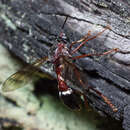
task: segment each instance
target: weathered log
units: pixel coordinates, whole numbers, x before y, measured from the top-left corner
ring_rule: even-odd
[[[92,92],[90,93],[86,93],[90,105],[99,112],[101,112],[106,115],[108,115],[117,120],[123,120],[123,128],[127,130],[130,129],[129,113],[130,113],[129,109],[130,103],[129,104],[130,78],[130,71],[129,67],[130,63],[129,57],[130,49],[130,7],[130,2],[128,1],[124,2],[120,0],[109,1],[101,0],[85,0],[76,1],[70,0],[66,1],[62,0],[48,0],[46,1],[42,0],[30,1],[32,0],[25,1],[27,0],[4,1],[0,0],[0,4],[5,6],[0,7],[3,14],[1,15],[2,21],[1,19],[0,39],[1,43],[17,56],[27,63],[32,62],[32,58],[40,58],[46,56],[50,48],[56,41],[57,37],[62,30],[61,27],[63,24],[65,17],[68,16],[69,17],[66,24],[65,23],[64,32],[68,38],[68,42],[79,40],[83,36],[91,29],[92,36],[101,31],[108,23],[112,29],[106,31],[100,36],[92,40],[87,43],[87,47],[85,46],[81,48],[79,54],[84,54],[96,52],[97,53],[101,53],[112,48],[119,48],[120,52],[110,54],[110,55],[99,57],[89,57],[81,59],[76,61],[76,64],[88,75],[87,79],[89,84],[101,92],[111,100],[113,104],[117,107],[118,111],[114,113],[109,106],[105,104],[101,98],[97,98],[96,94]],[[55,77],[54,72],[49,69],[45,69],[43,66],[42,71],[50,74]],[[9,22],[5,22],[5,18],[9,18]],[[12,26],[8,23],[11,22]]]

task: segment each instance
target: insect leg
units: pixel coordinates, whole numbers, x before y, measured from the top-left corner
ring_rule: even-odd
[[[77,41],[72,42],[70,45],[70,49],[72,49],[72,46],[77,43],[80,43],[87,39],[91,34],[91,31],[87,31],[89,32],[83,37],[79,40]]]
[[[94,91],[101,97],[102,97],[103,100],[111,107],[114,112],[118,111],[117,110],[117,109],[106,96],[103,95],[103,94],[92,87],[89,86],[89,90],[90,89]]]
[[[118,52],[120,50],[117,48],[113,48],[115,49],[112,49],[103,53],[98,53],[100,54],[96,53],[90,54],[85,54],[78,56],[72,57],[73,61],[75,59],[86,58],[84,57],[95,56],[100,56],[107,55],[113,52]]]
[[[81,77],[79,72],[73,64],[75,75],[77,76],[78,80],[83,88],[85,89],[85,84],[83,82],[80,77]],[[82,93],[80,94],[83,95],[84,101],[86,108],[88,107],[88,104],[86,96]]]
[[[100,35],[105,31],[108,29],[110,29],[110,27],[108,26],[106,26],[105,29],[98,33],[96,33],[98,34],[94,36],[88,39],[87,39],[84,41],[76,48],[70,53],[73,54],[78,50],[87,42],[94,39]]]
[[[101,98],[102,96],[102,98],[104,101],[106,103],[111,107],[114,112],[118,111],[117,110],[117,108],[113,105],[109,99],[100,92],[92,87],[88,86],[90,87],[86,88],[86,84],[82,81],[80,77],[81,77],[79,72],[76,68],[74,64],[70,64],[73,66],[75,74],[78,79],[78,80],[83,88],[83,89],[89,91],[87,90],[91,90],[90,89],[97,93]],[[86,95],[85,97],[84,93],[80,94],[84,96],[85,105],[86,103],[87,105]]]
[[[88,87],[88,91],[90,89],[94,91],[101,97],[102,97],[103,100],[111,107],[114,112],[118,111],[117,110],[117,109],[106,96],[103,95],[103,94],[92,87]],[[79,80],[82,86],[85,88],[85,84],[83,82],[80,77],[80,73],[75,69],[75,73],[77,76],[77,77]],[[86,97],[84,94],[83,97],[84,95],[85,106],[87,103]]]

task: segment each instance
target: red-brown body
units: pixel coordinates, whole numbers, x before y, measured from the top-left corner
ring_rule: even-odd
[[[72,109],[80,109],[81,100],[80,96],[83,95],[85,104],[86,104],[86,92],[90,90],[94,91],[97,94],[111,107],[113,111],[117,111],[117,108],[113,105],[109,99],[100,92],[92,87],[93,86],[88,86],[86,79],[84,82],[83,77],[83,72],[78,69],[73,62],[73,60],[79,59],[82,58],[89,56],[98,56],[105,55],[118,50],[117,48],[112,49],[106,52],[99,54],[93,53],[95,54],[85,54],[77,56],[73,56],[73,54],[77,52],[84,44],[90,40],[91,40],[102,34],[108,27],[106,27],[103,31],[98,33],[97,35],[90,38],[87,38],[90,36],[90,32],[84,37],[77,41],[67,44],[66,45],[65,36],[62,32],[60,35],[60,38],[64,41],[55,44],[52,46],[47,57],[44,57],[35,61],[32,65],[37,68],[47,61],[51,62],[54,66],[54,71],[56,72],[57,76],[58,85],[59,93],[60,98],[61,98],[65,105]],[[6,92],[11,91],[12,91],[23,86],[24,86],[24,84],[28,83],[29,79],[31,79],[31,75],[36,72],[37,72],[37,69],[31,69],[30,66],[29,66],[17,72],[12,75],[3,83],[2,90]],[[83,90],[81,91],[77,90],[74,86],[72,89],[72,84],[68,83],[69,82],[74,81],[76,86],[78,86]],[[72,49],[74,44],[80,44],[74,49]],[[65,23],[67,19],[66,19],[64,23],[62,28],[63,28]],[[69,47],[66,46],[69,45]]]
[[[65,82],[63,76],[62,78],[62,73],[63,71],[65,66],[64,65],[63,57],[65,56],[70,57],[72,56],[69,54],[68,48],[64,45],[66,44],[60,43],[58,43],[57,46],[57,48],[54,55],[54,61],[55,71],[57,75],[58,85],[59,91],[67,91],[68,89],[69,88]]]
[[[64,70],[66,66],[65,67],[64,61],[64,57],[70,58],[72,59],[71,55],[68,48],[67,48],[66,44],[60,43],[57,44],[57,49],[55,50],[53,60],[55,71],[57,75],[58,86],[59,94],[60,97],[66,106],[67,105],[69,108],[74,109],[80,109],[81,99],[80,100],[80,95],[76,93],[73,89],[69,87],[65,81],[64,76],[63,78],[64,72]]]

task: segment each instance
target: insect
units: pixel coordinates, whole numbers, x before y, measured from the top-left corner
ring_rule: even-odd
[[[89,56],[99,56],[109,54],[109,53],[118,51],[117,47],[101,54],[85,54],[77,56],[73,56],[84,44],[90,40],[91,40],[102,34],[104,31],[108,29],[108,27],[107,27],[102,31],[97,34],[97,35],[90,38],[89,39],[90,33],[90,32],[82,38],[80,40],[73,42],[67,46],[64,39],[66,38],[64,33],[60,33],[60,38],[63,40],[57,43],[52,46],[47,57],[44,57],[35,61],[32,65],[33,66],[37,68],[41,66],[45,63],[47,62],[51,62],[54,66],[54,71],[56,72],[58,85],[59,95],[59,96],[65,105],[74,110],[79,110],[81,105],[81,94],[84,98],[85,105],[87,102],[85,94],[87,91],[91,90],[93,91],[103,99],[105,103],[109,105],[114,112],[118,111],[117,110],[117,108],[113,105],[109,99],[100,92],[92,87],[88,86],[88,84],[84,81],[82,77],[84,77],[83,72],[80,71],[73,62],[73,60],[75,60]],[[18,88],[22,87],[29,82],[31,75],[35,73],[38,70],[30,67],[31,66],[28,66],[24,68],[10,76],[3,84],[2,87],[2,91],[7,92],[12,91]],[[82,90],[83,91],[80,91],[71,86],[73,84],[69,83],[69,80],[73,80]],[[62,27],[63,29],[66,22],[68,17],[67,16]],[[73,45],[76,44],[80,44],[75,48],[73,50]]]

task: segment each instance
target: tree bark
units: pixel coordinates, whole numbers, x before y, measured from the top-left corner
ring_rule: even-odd
[[[0,22],[1,26],[0,33],[0,42],[12,52],[21,59],[25,62],[30,63],[35,59],[43,57],[47,55],[50,48],[56,41],[57,36],[63,31],[67,35],[69,44],[70,42],[78,40],[86,34],[90,29],[91,33],[91,36],[93,36],[100,32],[108,25],[111,27],[100,36],[86,43],[86,46],[82,47],[78,53],[78,54],[97,53],[102,53],[113,48],[119,48],[120,51],[115,53],[99,57],[89,57],[77,60],[75,64],[82,69],[84,73],[87,73],[87,78],[89,85],[93,87],[98,90],[111,100],[112,104],[116,106],[118,110],[117,112],[113,112],[109,106],[100,98],[99,99],[94,92],[86,93],[87,98],[90,105],[97,111],[102,114],[110,116],[115,119],[123,122],[123,128],[126,130],[130,129],[130,123],[129,119],[130,107],[129,99],[130,85],[130,67],[129,69],[130,61],[130,22],[130,2],[128,1],[116,0],[112,1],[104,0],[65,0],[24,0],[20,1],[20,0],[11,1],[1,0],[0,2],[1,18]],[[55,73],[48,68],[42,67],[41,70],[55,77]],[[61,28],[64,22],[66,16],[68,16],[68,19],[63,30]],[[8,18],[8,21],[5,20]]]

